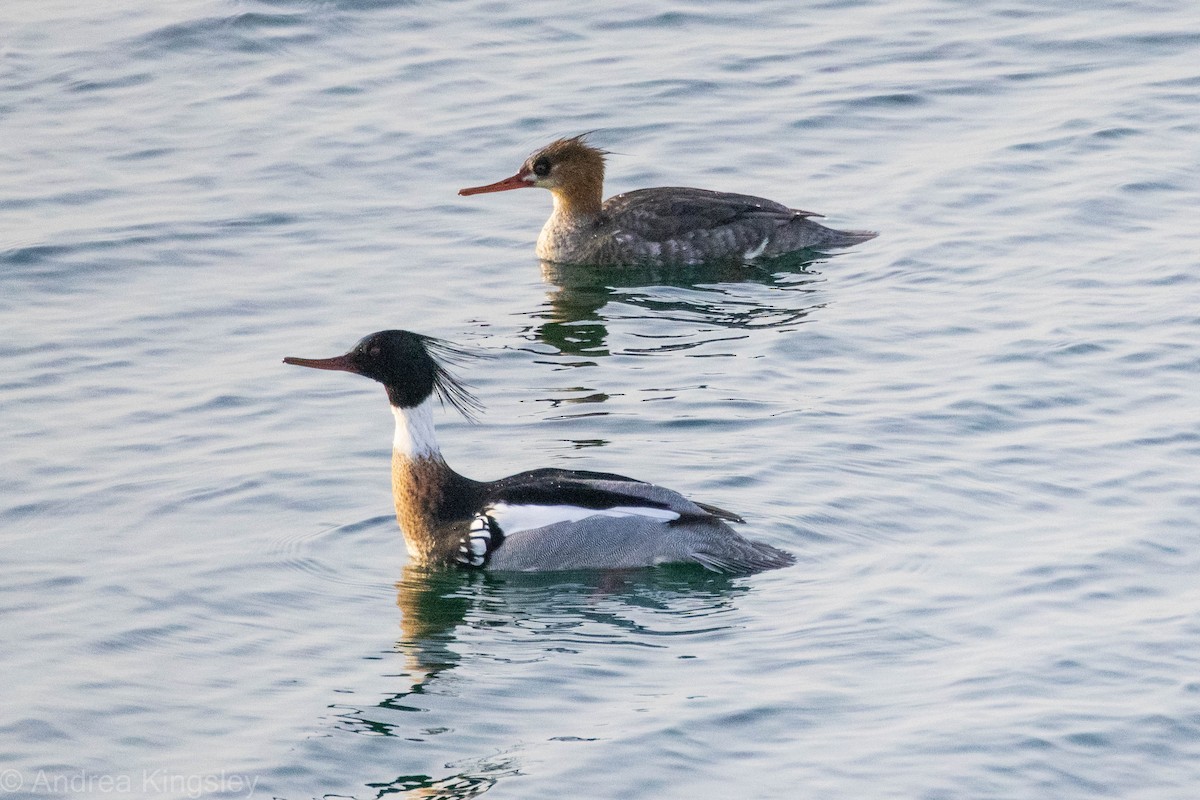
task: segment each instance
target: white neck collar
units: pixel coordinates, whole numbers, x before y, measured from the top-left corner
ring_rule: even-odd
[[[437,442],[432,415],[433,395],[414,408],[404,408],[392,407],[395,423],[393,446],[394,452],[412,459],[435,456],[440,455],[440,449]]]

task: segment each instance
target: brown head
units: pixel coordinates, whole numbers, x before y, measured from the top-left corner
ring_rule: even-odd
[[[606,151],[590,146],[586,141],[587,133],[575,137],[560,139],[540,149],[529,156],[515,175],[492,184],[461,189],[458,194],[464,196],[522,188],[540,187],[550,190],[566,213],[599,213],[602,198]]]

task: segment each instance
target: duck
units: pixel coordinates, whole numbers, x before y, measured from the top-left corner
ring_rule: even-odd
[[[826,227],[812,219],[821,216],[756,196],[683,187],[659,187],[630,191],[602,201],[606,151],[590,145],[584,134],[554,141],[530,155],[514,176],[490,184],[461,189],[458,194],[464,196],[536,187],[550,190],[554,207],[537,240],[536,255],[545,262],[599,266],[676,267],[726,261],[753,262],[801,252],[850,247],[877,237],[876,231],[844,231]]]
[[[631,569],[674,563],[697,564],[716,573],[747,574],[794,564],[793,554],[740,536],[729,524],[745,522],[741,516],[712,505],[693,501],[673,490],[613,473],[557,468],[532,469],[493,481],[472,480],[449,468],[438,445],[433,418],[434,405],[449,405],[471,420],[483,408],[468,387],[448,368],[475,353],[444,340],[404,330],[386,330],[367,335],[344,355],[321,359],[286,357],[285,364],[325,370],[346,371],[375,380],[384,387],[394,418],[391,479],[396,516],[413,566],[529,572]]]

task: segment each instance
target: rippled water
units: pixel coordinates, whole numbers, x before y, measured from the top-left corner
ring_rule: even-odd
[[[1200,781],[1200,424],[1200,234],[1200,11],[1188,3],[611,3],[194,1],[167,3],[16,3],[0,28],[0,356],[0,509],[4,568],[0,576],[0,792],[10,796],[315,797],[600,797],[1192,798]],[[389,503],[390,414],[376,385],[283,367],[283,355],[327,356],[384,327],[408,327],[493,353],[462,370],[488,408],[479,425],[439,417],[446,458],[467,475],[487,479],[537,465],[610,469],[657,481],[745,514],[751,535],[797,553],[796,568],[731,580],[679,568],[614,575],[430,575],[408,568]],[[510,175],[529,151],[557,136],[589,130],[612,155],[607,191],[678,184],[755,193],[826,214],[833,227],[879,229],[881,238],[831,259],[730,270],[600,272],[538,265],[532,244],[550,206],[544,192],[457,198],[455,190]]]

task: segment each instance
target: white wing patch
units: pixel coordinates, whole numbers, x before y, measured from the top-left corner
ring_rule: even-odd
[[[761,256],[766,249],[770,240],[767,236],[757,247],[746,251],[743,256],[743,259],[749,261]]]
[[[518,531],[538,528],[557,523],[578,521],[593,516],[622,517],[638,516],[647,517],[664,522],[674,521],[680,517],[678,513],[670,510],[635,506],[620,506],[604,509],[594,509],[568,505],[512,505],[500,503],[487,509],[487,514],[493,518],[504,533],[509,536]]]

